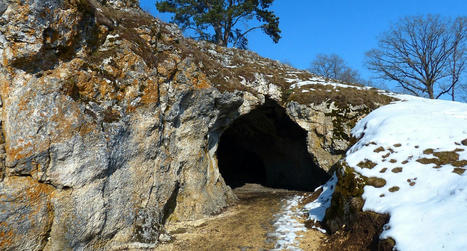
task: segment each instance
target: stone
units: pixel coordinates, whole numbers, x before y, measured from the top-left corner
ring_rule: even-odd
[[[13,176],[5,179],[0,184],[0,245],[2,248],[7,247],[11,249],[34,250],[40,250],[45,246],[49,232],[53,219],[53,206],[51,200],[52,194],[54,190],[51,186],[37,182],[30,177],[21,177]]]
[[[247,51],[220,47],[213,44],[186,39],[175,25],[165,24],[141,10],[136,0],[102,0],[38,1],[0,1],[0,98],[1,102],[0,183],[0,249],[35,250],[64,250],[69,249],[92,250],[151,247],[167,239],[163,228],[167,222],[201,218],[221,212],[224,208],[235,203],[237,199],[220,173],[216,153],[222,133],[240,117],[253,111],[270,99],[283,108],[287,116],[304,130],[306,147],[315,166],[325,172],[329,171],[353,143],[349,132],[357,120],[391,99],[375,91],[356,88],[346,88],[345,95],[364,96],[368,99],[345,99],[330,92],[310,92],[304,96],[291,86],[289,79],[301,81],[318,77]]]
[[[7,5],[4,1],[5,0],[1,0],[0,3],[0,15],[2,15],[6,10],[8,6]]]
[[[100,3],[110,5],[115,8],[138,8],[139,6],[139,0],[99,0]]]
[[[380,250],[379,247],[384,246],[384,250],[393,250],[395,243],[390,244],[383,240],[379,239],[385,225],[389,220],[390,214],[380,214],[370,211],[366,211],[362,210],[364,203],[362,196],[365,186],[369,185],[377,187],[382,187],[387,181],[376,177],[366,177],[361,175],[348,165],[344,159],[336,163],[336,174],[338,178],[332,198],[332,202],[326,213],[325,217],[322,223],[328,232],[332,236],[326,244],[325,250],[334,250],[345,249],[358,250],[362,249],[362,245],[371,250]],[[381,193],[380,197],[386,196]]]

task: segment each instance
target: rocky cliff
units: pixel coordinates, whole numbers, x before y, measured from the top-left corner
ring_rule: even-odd
[[[27,0],[23,1],[5,0],[0,2],[0,93],[1,97],[0,180],[0,249],[19,250],[115,249],[133,247],[151,247],[156,244],[166,222],[211,215],[234,203],[236,199],[221,173],[216,152],[223,132],[253,111],[270,111],[273,105],[277,120],[266,120],[273,124],[283,118],[292,120],[275,126],[259,125],[250,131],[253,138],[258,132],[264,138],[280,139],[282,143],[303,140],[308,157],[305,161],[297,160],[298,166],[311,165],[316,169],[311,174],[326,177],[326,173],[343,155],[352,142],[350,132],[356,121],[373,109],[392,100],[377,90],[349,84],[335,83],[243,50],[229,49],[184,38],[176,26],[165,24],[139,9],[137,0]],[[290,137],[283,133],[291,122],[301,127]],[[293,150],[278,144],[277,155],[291,156]],[[267,163],[272,154],[256,154],[254,159]],[[266,179],[274,183],[274,177],[284,171],[274,168]],[[234,159],[237,151],[224,151]],[[263,113],[249,121],[261,120]]]

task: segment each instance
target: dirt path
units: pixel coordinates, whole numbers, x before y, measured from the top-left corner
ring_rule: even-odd
[[[248,184],[234,190],[239,199],[239,203],[229,208],[222,214],[201,220],[185,222],[173,223],[166,226],[168,232],[174,239],[170,242],[159,245],[155,250],[254,250],[301,250],[318,250],[324,234],[316,230],[304,228],[303,219],[293,201],[304,195],[304,193],[285,190],[265,188],[259,185]],[[290,239],[295,239],[296,244],[290,245]],[[288,229],[295,230],[291,233]]]

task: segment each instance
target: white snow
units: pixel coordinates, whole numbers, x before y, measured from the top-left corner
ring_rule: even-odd
[[[322,192],[316,200],[312,202],[307,204],[304,208],[308,211],[309,219],[313,220],[314,222],[323,220],[325,215],[326,210],[331,204],[331,199],[337,182],[337,178],[334,173],[329,181],[323,185],[315,189],[315,191],[322,189]],[[313,228],[320,230],[322,232],[326,232],[325,230],[318,227],[313,226]]]
[[[299,236],[298,232],[305,231],[307,230],[303,223],[299,222],[296,218],[301,216],[298,206],[298,202],[302,199],[302,196],[296,195],[287,200],[285,205],[282,209],[273,225],[276,227],[275,232],[271,235],[277,238],[276,244],[274,250],[284,250],[299,251],[303,250],[296,246],[298,244],[295,239]]]
[[[308,80],[304,81],[296,79],[286,79],[287,82],[292,83],[294,83],[289,87],[293,89],[296,88],[300,88],[305,86],[322,85],[326,85],[331,86],[334,88],[338,87],[345,88],[353,88],[361,90],[371,89],[371,87],[364,86],[360,86],[344,84],[330,81],[325,81],[327,80],[321,77],[315,77]]]
[[[110,58],[105,58],[102,62],[103,65],[107,65],[111,63],[112,61],[112,57],[108,57]]]
[[[118,34],[111,34],[107,35],[107,39],[111,39],[120,37],[121,36],[117,33]]]
[[[337,178],[335,173],[328,182],[321,186],[315,189],[315,192],[321,189],[323,190],[317,199],[301,208],[298,207],[299,202],[305,197],[302,195],[296,195],[286,200],[285,205],[282,209],[273,225],[276,227],[276,231],[270,235],[277,239],[275,247],[273,250],[282,250],[301,251],[296,240],[296,238],[301,236],[300,232],[305,232],[307,229],[304,224],[297,219],[303,218],[307,211],[309,215],[309,219],[316,221],[321,221],[324,217],[326,209],[330,206],[333,191],[337,182]],[[325,230],[317,226],[313,226],[311,227],[326,234]]]
[[[386,185],[380,188],[365,185],[363,197],[365,201],[363,210],[368,210],[390,214],[390,220],[380,238],[392,237],[396,242],[396,248],[401,251],[410,250],[467,250],[467,172],[459,174],[453,172],[455,166],[446,163],[439,168],[434,164],[423,164],[416,161],[422,158],[437,158],[426,149],[432,149],[436,152],[445,151],[455,151],[459,156],[459,160],[467,160],[467,147],[459,143],[467,137],[467,104],[449,101],[431,100],[404,95],[399,95],[403,100],[379,108],[357,123],[351,134],[358,138],[363,137],[347,153],[346,162],[358,172],[367,177],[378,177],[386,180]],[[360,168],[357,164],[367,159],[376,164],[372,169]],[[402,172],[392,172],[395,167],[402,167]],[[389,188],[399,187],[398,191],[389,192]],[[379,147],[383,147],[384,151],[374,152]],[[465,165],[456,168],[467,169]],[[388,169],[382,173],[383,168]]]

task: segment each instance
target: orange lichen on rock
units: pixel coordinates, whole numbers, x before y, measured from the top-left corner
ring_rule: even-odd
[[[159,87],[157,83],[150,80],[148,80],[146,84],[146,87],[143,92],[143,96],[141,97],[141,101],[144,105],[145,104],[155,103],[159,101]]]
[[[116,95],[114,86],[113,86],[109,80],[105,81],[107,80],[98,77],[94,77],[92,80],[92,83],[99,88],[99,92],[100,96],[105,97],[106,97],[109,99],[116,99]]]
[[[209,81],[204,74],[200,72],[199,74],[192,79],[193,85],[196,87],[194,88],[201,89],[210,88],[211,86],[209,82]]]
[[[12,217],[7,217],[4,221],[0,223],[0,250],[15,249],[15,246],[23,242],[34,242],[37,246],[44,241],[40,239],[32,240],[24,240],[24,237],[33,232],[40,238],[46,238],[46,233],[50,228],[53,220],[51,212],[52,210],[50,199],[54,190],[51,186],[38,182],[29,177],[7,177],[3,183],[3,188],[9,191],[7,199],[4,194],[0,193],[0,200],[7,200],[12,204],[16,205],[16,210]],[[16,227],[19,225],[26,225],[30,227],[20,229]]]
[[[9,163],[14,162],[31,156],[37,153],[45,151],[49,148],[51,143],[62,142],[73,137],[78,129],[85,123],[77,103],[72,102],[70,98],[64,95],[58,95],[53,101],[49,100],[42,100],[39,102],[22,102],[29,99],[27,95],[22,97],[20,104],[16,110],[11,111],[11,113],[29,119],[29,121],[18,121],[7,129],[4,128],[5,132],[6,150],[6,158]],[[30,123],[30,130],[25,130],[23,123]],[[40,129],[47,125],[47,131],[40,133]],[[47,107],[46,113],[39,112],[42,107]]]
[[[2,250],[7,248],[14,244],[14,237],[15,235],[13,231],[8,226],[6,222],[0,222],[0,249],[2,249]]]
[[[5,145],[6,155],[7,160],[12,161],[19,160],[28,157],[34,152],[34,148],[32,143],[28,142],[20,146],[14,147],[10,147],[9,142],[8,140]]]
[[[167,77],[171,75],[176,69],[176,61],[170,58],[169,58],[158,64],[157,69],[158,74],[159,74],[164,77]]]

